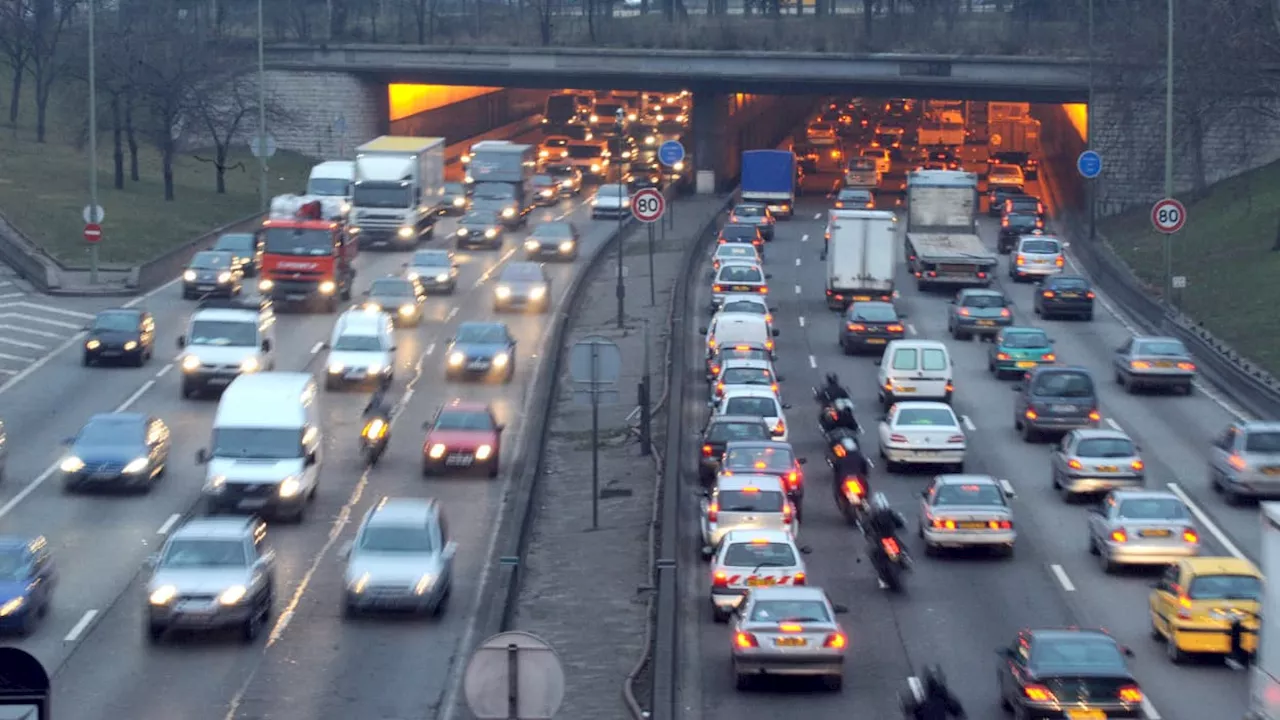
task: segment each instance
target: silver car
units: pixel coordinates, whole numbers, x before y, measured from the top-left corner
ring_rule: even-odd
[[[161,551],[147,560],[152,572],[146,583],[148,638],[158,643],[169,629],[206,630],[234,627],[239,629],[243,640],[249,642],[255,639],[265,625],[272,611],[275,573],[275,553],[266,546],[266,524],[259,518],[210,517],[192,520],[170,533]]]
[[[596,193],[589,201],[591,208],[591,215],[593,219],[623,217],[631,213],[631,203],[630,194],[626,185],[618,184],[606,184],[599,187]]]
[[[726,534],[711,563],[710,597],[713,619],[717,622],[727,622],[729,616],[741,603],[748,592],[754,588],[804,585],[806,581],[806,566],[801,555],[809,554],[810,548],[797,547],[792,536],[788,532],[777,530],[737,530]]]
[[[1114,357],[1115,379],[1130,394],[1144,388],[1172,388],[1190,395],[1197,372],[1197,368],[1189,352],[1179,339],[1168,337],[1134,337],[1117,349]]]
[[[1215,490],[1222,493],[1229,504],[1236,504],[1247,498],[1265,498],[1280,497],[1280,422],[1244,422],[1232,424],[1213,441],[1210,451],[1209,470],[1210,482]]]
[[[346,558],[344,611],[350,617],[362,611],[387,610],[428,611],[437,617],[445,610],[450,592],[453,562],[457,545],[449,540],[440,505],[436,500],[408,498],[383,498],[364,518],[355,538],[343,551]]]
[[[1041,278],[1062,273],[1065,265],[1064,249],[1066,244],[1058,238],[1031,233],[1020,238],[1009,263],[1009,277],[1017,283],[1032,278]]]
[[[715,489],[710,496],[702,501],[700,522],[704,546],[701,553],[708,558],[714,554],[727,534],[735,530],[780,530],[795,535],[794,510],[786,495],[781,479],[774,475],[745,474],[721,475],[717,478]]]
[[[1169,565],[1181,559],[1198,555],[1200,550],[1199,534],[1193,525],[1190,513],[1181,499],[1168,491],[1134,490],[1116,490],[1109,493],[1098,507],[1092,508],[1088,517],[1088,546],[1090,553],[1098,557],[1104,573],[1111,573],[1120,565]]]
[[[1078,429],[1066,434],[1051,456],[1052,486],[1061,493],[1064,501],[1071,502],[1077,495],[1103,492],[1116,489],[1143,487],[1145,480],[1145,466],[1136,443],[1124,431],[1104,429]]]
[[[733,667],[738,690],[748,689],[755,678],[762,676],[820,677],[828,690],[839,691],[843,684],[845,655],[848,645],[848,637],[834,616],[848,612],[847,608],[831,603],[820,587],[782,587],[753,588],[738,608],[732,643]]]
[[[535,309],[543,313],[550,307],[550,280],[540,264],[533,262],[509,262],[503,269],[497,279],[494,293],[494,311],[501,311],[520,309]]]
[[[927,554],[935,554],[939,548],[995,548],[1006,555],[1012,555],[1017,534],[1013,522],[1013,512],[1010,503],[1014,496],[1013,487],[1005,480],[998,481],[990,476],[973,474],[949,474],[936,476],[930,487],[922,491],[919,522],[919,536],[923,540]]]

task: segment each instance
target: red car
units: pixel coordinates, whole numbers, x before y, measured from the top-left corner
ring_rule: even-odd
[[[455,400],[439,409],[433,420],[423,426],[427,432],[423,447],[423,476],[452,471],[468,471],[484,468],[490,478],[498,476],[500,461],[500,436],[504,426],[497,421],[490,407],[484,403]]]

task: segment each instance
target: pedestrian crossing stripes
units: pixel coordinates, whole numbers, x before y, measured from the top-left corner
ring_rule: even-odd
[[[22,301],[11,301],[14,296],[4,293],[6,281],[0,280],[0,379],[16,375],[32,365],[74,336],[93,318],[93,314],[54,306]]]

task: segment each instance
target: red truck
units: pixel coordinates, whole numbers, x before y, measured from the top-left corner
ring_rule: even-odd
[[[294,216],[271,217],[264,221],[259,231],[264,249],[259,289],[262,295],[278,302],[304,304],[319,301],[327,312],[336,312],[340,301],[351,300],[355,275],[354,262],[359,245],[349,237],[342,224],[322,217],[322,210],[317,202],[300,206]]]

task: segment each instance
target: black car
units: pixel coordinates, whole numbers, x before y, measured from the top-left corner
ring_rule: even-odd
[[[265,244],[259,235],[251,233],[227,233],[219,236],[211,250],[231,253],[235,261],[240,267],[244,276],[249,277],[255,277],[260,273]]]
[[[957,170],[961,169],[961,163],[952,150],[939,148],[934,148],[926,151],[923,158],[926,163],[933,163],[943,166],[939,169],[952,170]]]
[[[578,230],[572,223],[563,221],[540,223],[528,237],[524,244],[527,258],[533,260],[542,258],[564,260],[574,260],[578,257],[580,237]]]
[[[570,197],[581,193],[583,186],[583,175],[579,169],[571,165],[556,164],[558,165],[549,165],[544,168],[543,172],[559,182],[560,197]]]
[[[466,184],[457,182],[448,182],[443,185],[440,213],[444,215],[463,215],[470,207],[470,199]]]
[[[765,239],[759,226],[751,224],[726,223],[718,233],[717,244],[734,243],[752,244],[763,260],[764,256],[764,247]]]
[[[1020,214],[1032,214],[1044,221],[1047,215],[1047,210],[1043,202],[1038,197],[1025,194],[1016,194],[1006,198],[1001,212],[1006,215],[1015,213]]]
[[[1094,304],[1096,296],[1088,279],[1080,276],[1059,275],[1048,277],[1041,282],[1034,297],[1033,306],[1035,313],[1046,319],[1065,316],[1077,317],[1087,321],[1092,320]]]
[[[100,311],[85,329],[87,336],[84,344],[83,365],[87,366],[106,360],[125,362],[141,367],[153,356],[156,325],[151,314],[143,310],[127,308],[117,308]]]
[[[68,452],[60,464],[65,491],[71,492],[88,487],[121,486],[149,491],[155,480],[164,474],[170,446],[170,431],[163,421],[143,414],[118,412],[95,415],[90,418],[78,435],[67,440]]]
[[[702,433],[699,461],[699,481],[705,487],[710,488],[719,470],[720,461],[726,445],[730,442],[745,441],[756,441],[765,442],[772,439],[770,429],[762,417],[743,415],[712,415]]]
[[[844,318],[840,332],[839,343],[845,355],[852,355],[859,352],[872,351],[880,355],[888,343],[905,337],[904,315],[898,313],[892,302],[870,301],[856,301],[849,306]]]
[[[452,381],[460,379],[487,379],[491,377],[500,377],[503,383],[509,383],[514,376],[516,359],[516,340],[512,337],[506,324],[498,322],[465,322],[460,324],[454,337],[450,340],[446,353],[446,379]]]
[[[1036,214],[1018,213],[1006,213],[1002,219],[997,242],[997,250],[1002,254],[1009,254],[1017,245],[1019,240],[1022,236],[1032,234],[1036,231],[1044,229],[1044,220]]]
[[[532,177],[530,182],[533,195],[533,202],[535,206],[547,207],[557,204],[561,200],[559,182],[549,174],[539,174]]]
[[[565,136],[577,141],[591,141],[594,136],[592,129],[585,124],[581,123],[570,123],[561,127],[557,134]]]
[[[418,326],[423,318],[423,304],[426,299],[426,291],[417,277],[388,276],[374,281],[369,290],[364,293],[366,300],[364,307],[369,310],[383,312],[391,316],[395,327]]]
[[[870,189],[862,188],[842,188],[838,193],[834,205],[835,209],[875,209],[874,193]]]
[[[638,161],[632,163],[630,170],[629,188],[633,191],[646,188],[661,188],[664,170],[659,163],[651,161]]]
[[[1126,659],[1134,655],[1103,630],[1067,628],[1022,630],[1008,646],[996,651],[1000,658],[997,673],[1001,705],[1013,711],[1015,717],[1040,720],[1078,717],[1145,718],[1142,690],[1128,668]]]
[[[232,253],[220,251],[203,251],[195,254],[182,273],[183,288],[182,295],[184,299],[207,297],[230,297],[239,295],[242,289],[243,272]]]
[[[989,187],[988,194],[988,215],[992,217],[998,217],[1002,215],[1007,200],[1024,194],[1022,188],[1010,185],[994,185]]]
[[[503,242],[504,228],[497,211],[476,209],[469,212],[458,222],[459,226],[455,234],[455,241],[457,249],[481,247],[489,249],[501,249]]]

